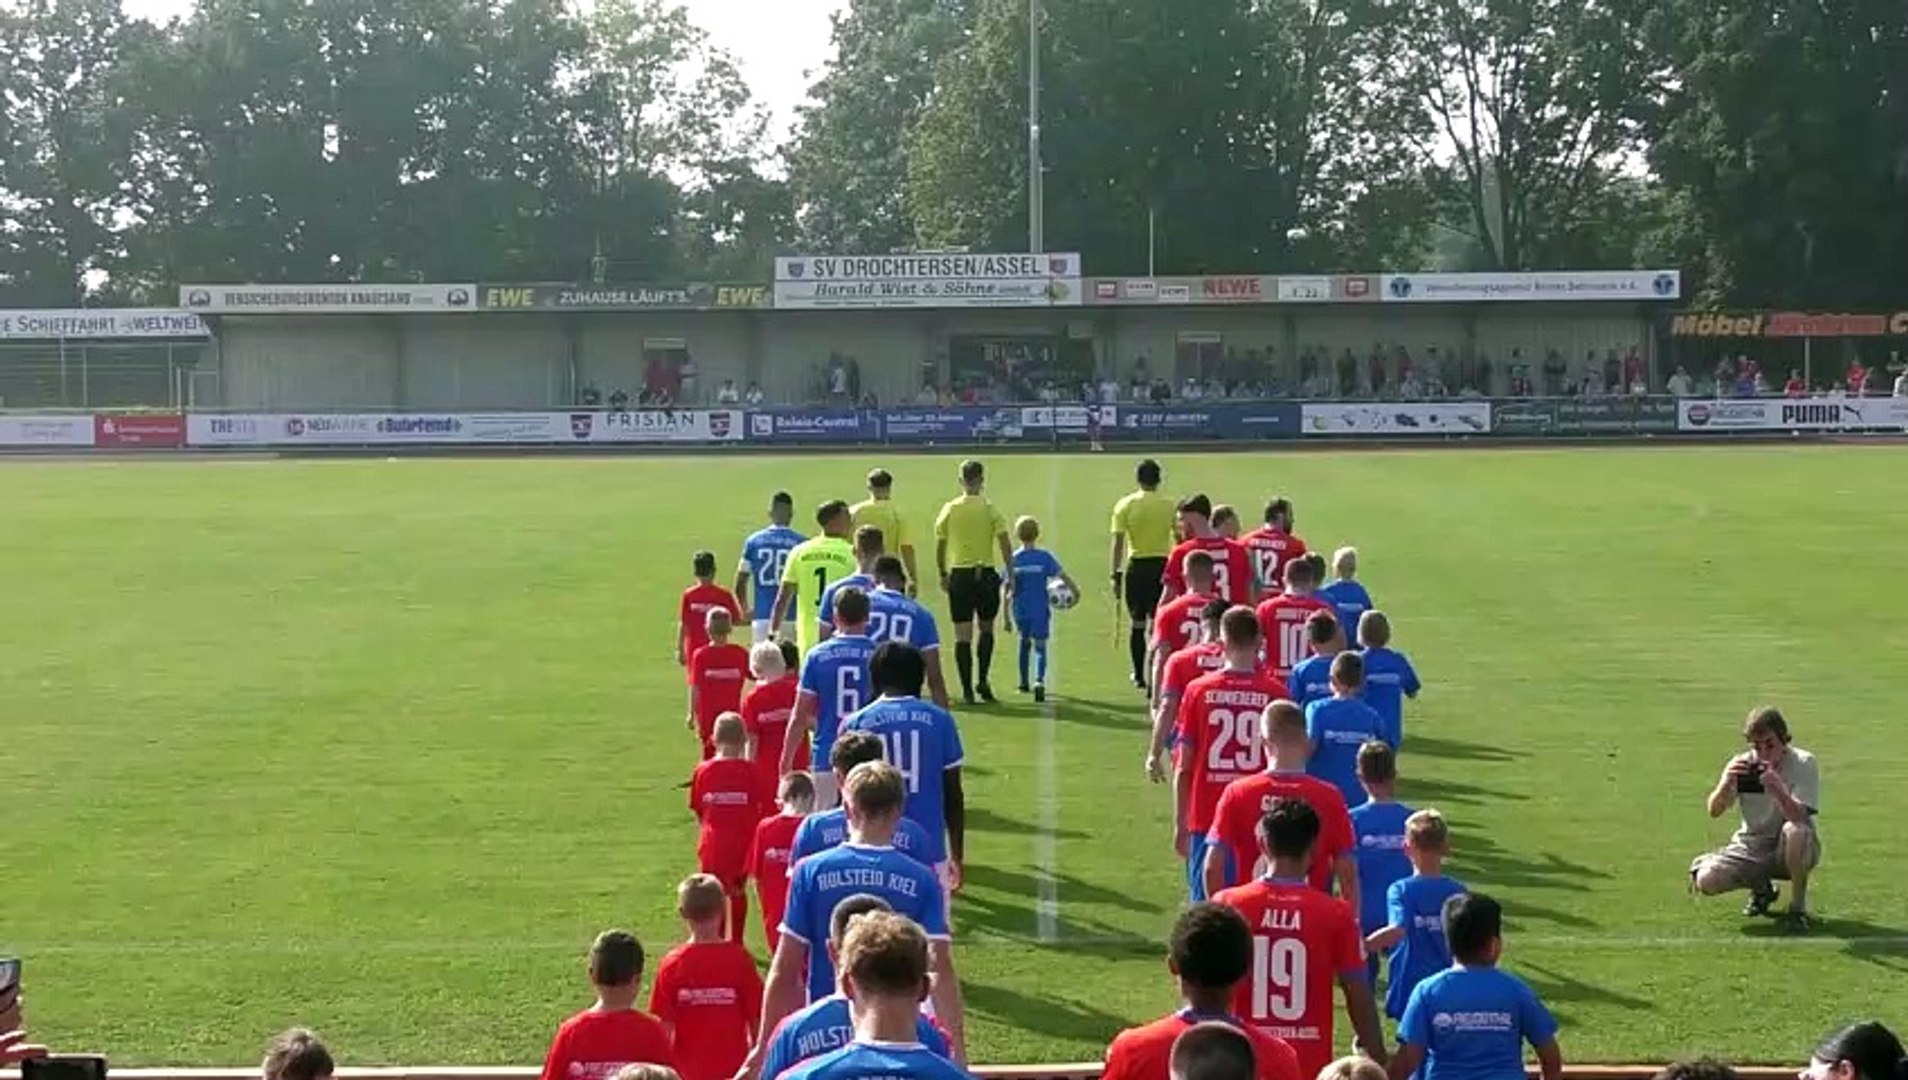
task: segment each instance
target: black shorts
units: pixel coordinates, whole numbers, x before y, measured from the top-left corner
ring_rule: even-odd
[[[963,624],[977,619],[990,622],[998,616],[1001,604],[1002,581],[998,572],[990,567],[963,567],[954,569],[949,573],[949,603],[951,619],[956,624]]]
[[[1123,597],[1131,618],[1135,622],[1148,621],[1155,614],[1163,589],[1163,576],[1167,561],[1165,557],[1130,558],[1125,571]]]

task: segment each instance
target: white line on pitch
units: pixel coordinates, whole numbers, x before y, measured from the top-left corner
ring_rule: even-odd
[[[1036,724],[1037,829],[1035,838],[1036,896],[1036,934],[1039,942],[1051,944],[1059,940],[1058,913],[1058,871],[1057,848],[1058,812],[1056,726],[1057,697],[1052,690],[1056,668],[1049,640],[1047,696]],[[1049,459],[1049,487],[1046,514],[1049,549],[1056,544],[1059,482],[1057,460]]]

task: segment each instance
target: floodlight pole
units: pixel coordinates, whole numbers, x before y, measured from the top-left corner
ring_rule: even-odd
[[[1041,0],[1028,0],[1028,148],[1029,252],[1036,254],[1044,252],[1044,184],[1041,137],[1040,17],[1042,12]]]

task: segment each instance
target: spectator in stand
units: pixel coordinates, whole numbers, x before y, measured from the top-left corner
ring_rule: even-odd
[[[609,397],[609,405],[611,410],[618,411],[626,411],[630,404],[630,397],[627,391],[619,387],[612,391]]]
[[[1747,362],[1739,365],[1732,396],[1740,398],[1753,398],[1761,395],[1760,372]]]
[[[1875,366],[1870,366],[1865,369],[1866,374],[1863,391],[1864,396],[1878,397],[1884,395],[1882,370]]]
[[[1668,380],[1666,386],[1666,393],[1679,398],[1692,396],[1694,389],[1690,376],[1682,365],[1678,365]]]
[[[1800,398],[1807,395],[1807,388],[1800,375],[1796,370],[1791,369],[1783,389],[1784,396],[1788,398]]]
[[[1166,1072],[1176,1038],[1205,1021],[1226,1024],[1246,1034],[1257,1068],[1247,1076],[1263,1080],[1301,1080],[1297,1052],[1284,1040],[1248,1027],[1230,1009],[1235,987],[1248,975],[1253,953],[1252,932],[1242,916],[1232,909],[1212,902],[1196,902],[1177,918],[1168,945],[1167,967],[1176,982],[1183,1007],[1156,1021],[1117,1033],[1108,1048],[1101,1080],[1159,1080]]]
[[[629,1064],[646,1063],[675,1067],[673,1047],[661,1022],[637,1009],[644,966],[644,952],[638,939],[626,930],[608,930],[598,936],[589,953],[589,978],[598,995],[595,1004],[565,1021],[559,1028],[547,1054],[540,1080],[603,1080]]]
[[[752,406],[759,406],[765,401],[765,395],[758,382],[751,381],[744,395],[745,403]]]
[[[1844,382],[1847,397],[1858,397],[1862,395],[1867,378],[1867,369],[1859,359],[1851,360]]]
[[[1863,1021],[1829,1035],[1813,1050],[1808,1067],[1799,1073],[1799,1080],[1908,1080],[1908,1059],[1901,1041],[1889,1028],[1876,1021]]]
[[[1647,381],[1645,367],[1637,345],[1631,345],[1623,359],[1623,379],[1625,384],[1634,387],[1641,385],[1646,388],[1641,391],[1632,391],[1640,394],[1647,393]]]
[[[1895,379],[1892,393],[1895,398],[1908,398],[1908,367],[1904,367]]]
[[[263,1080],[330,1080],[335,1070],[335,1063],[329,1051],[315,1032],[304,1028],[292,1028],[275,1036],[268,1046],[262,1067]]]

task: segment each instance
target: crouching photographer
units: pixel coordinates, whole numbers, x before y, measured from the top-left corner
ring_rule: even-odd
[[[1822,853],[1816,818],[1819,806],[1819,775],[1815,756],[1794,745],[1785,717],[1774,707],[1761,707],[1751,712],[1742,730],[1750,749],[1731,758],[1706,802],[1711,818],[1722,817],[1733,805],[1740,808],[1741,825],[1724,848],[1695,858],[1690,869],[1692,888],[1706,897],[1745,888],[1751,893],[1744,915],[1752,917],[1767,915],[1779,897],[1774,881],[1787,880],[1793,885],[1788,909],[1781,917],[1787,929],[1806,931],[1811,923],[1807,901],[1808,880]]]
[[[14,958],[0,958],[0,1066],[17,1065],[28,1059],[45,1057],[49,1053],[45,1046],[29,1043],[23,1030],[23,1000],[21,986],[21,961]]]

